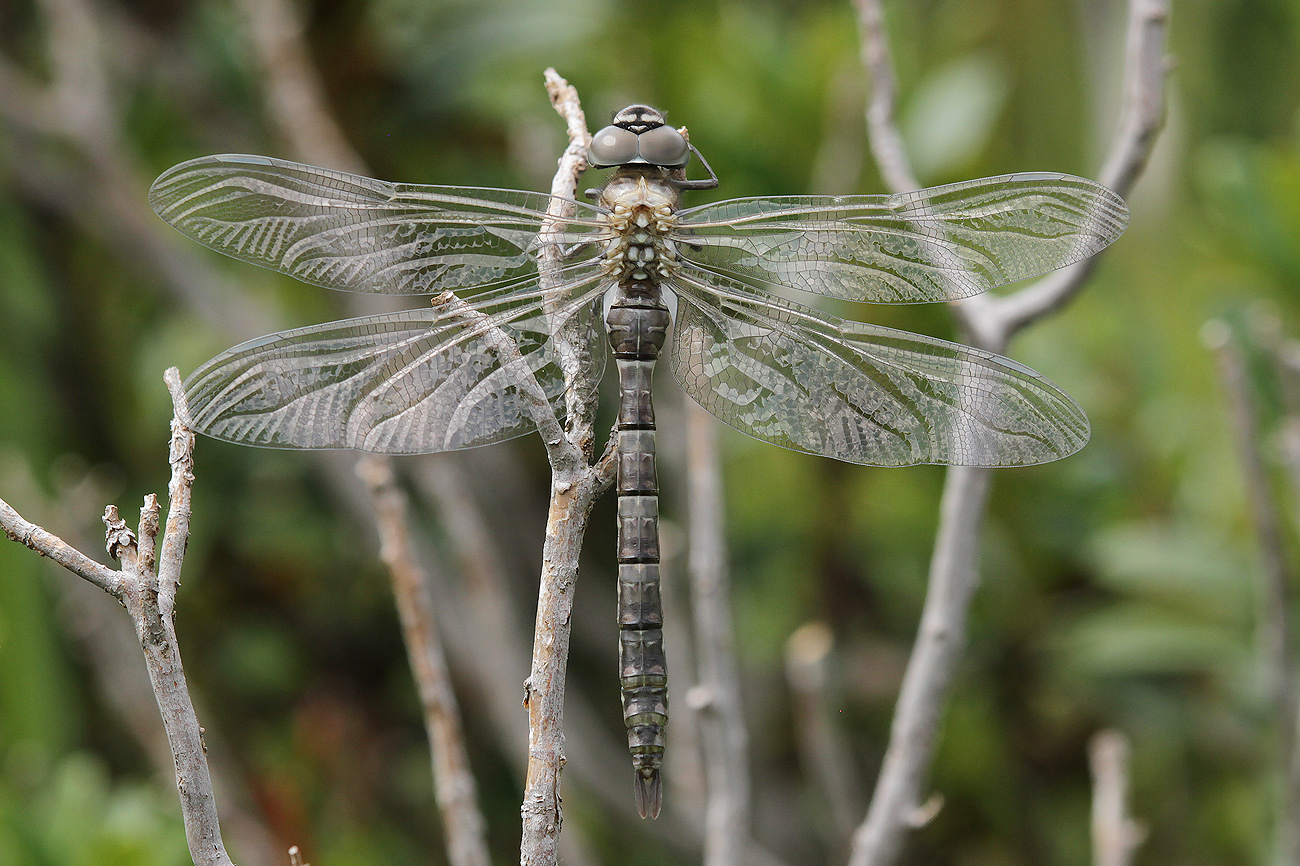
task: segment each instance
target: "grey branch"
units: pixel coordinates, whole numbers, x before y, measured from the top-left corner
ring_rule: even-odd
[[[1128,767],[1129,745],[1126,737],[1116,730],[1105,730],[1094,735],[1088,744],[1089,761],[1093,779],[1091,830],[1094,866],[1129,866],[1137,847],[1145,837],[1145,829],[1127,814]]]
[[[594,500],[611,483],[614,465],[611,451],[592,464],[595,381],[591,381],[578,354],[580,342],[567,340],[562,329],[554,334],[564,373],[569,407],[566,435],[558,442],[546,442],[552,478],[530,673],[524,688],[529,721],[529,759],[522,810],[521,866],[554,866],[558,859],[558,840],[562,819],[560,780],[565,760],[563,718],[565,679],[579,553]],[[546,85],[556,111],[565,119],[571,140],[552,183],[552,196],[572,200],[586,160],[581,156],[589,137],[576,91],[553,70],[546,70]],[[549,278],[547,256],[559,254],[555,244],[545,245],[539,266],[544,289]],[[552,213],[560,224],[564,215]]]
[[[887,866],[896,860],[908,830],[925,814],[921,799],[941,715],[964,643],[969,603],[978,584],[979,541],[991,480],[990,469],[951,467],[947,472],[926,600],[916,641],[905,673],[885,755],[868,814],[856,832],[849,862],[854,866]],[[1103,180],[1126,196],[1149,155],[1162,121],[1168,5],[1164,0],[1131,0],[1122,112]],[[973,296],[950,305],[974,344],[1001,352],[1013,334],[1066,304],[1079,290],[1098,257],[1058,272],[1005,297]],[[916,184],[892,116],[896,85],[890,64],[880,0],[856,0],[863,33],[863,55],[873,82],[868,127],[873,149],[892,192],[905,192]]]
[[[195,866],[232,866],[221,837],[213,791],[200,727],[188,691],[172,617],[189,526],[193,434],[177,420],[173,420],[170,456],[172,468],[167,523],[155,574],[159,508],[156,496],[147,496],[137,533],[131,532],[112,505],[105,511],[106,539],[110,551],[123,565],[116,573],[90,560],[56,537],[23,520],[8,505],[0,502],[0,515],[6,534],[59,562],[121,601],[132,618],[173,758],[188,846]],[[167,373],[167,383],[177,401],[180,377],[173,367]],[[181,416],[180,403],[175,402],[177,419]]]
[[[89,558],[57,536],[26,520],[6,502],[0,499],[0,526],[7,537],[47,557],[122,602],[124,597],[123,579],[120,573]]]
[[[431,756],[435,795],[443,822],[449,859],[454,866],[487,866],[486,823],[477,803],[477,787],[470,767],[459,712],[452,688],[427,586],[428,577],[413,551],[408,503],[404,492],[397,486],[391,459],[369,454],[357,460],[356,470],[369,489],[371,510],[380,543],[380,553],[387,566],[412,671],[421,699]],[[350,144],[324,99],[324,90],[303,39],[302,22],[292,0],[240,0],[261,70],[266,115],[300,160],[364,174],[366,165]],[[546,401],[534,380],[532,389],[524,389],[539,423],[559,427]],[[498,328],[492,331],[493,342],[518,356],[518,351]],[[459,300],[450,295],[443,300],[454,315],[467,310]],[[360,313],[358,297],[348,297],[353,313]],[[500,358],[503,368],[509,359]]]
[[[862,61],[871,82],[871,90],[866,114],[869,134],[869,145],[886,186],[893,192],[911,191],[919,187],[895,119],[898,86],[888,39],[885,29],[883,8],[880,0],[853,0],[857,12]]]
[[[390,574],[410,663],[418,684],[432,756],[436,798],[442,816],[451,866],[486,866],[490,863],[485,834],[485,823],[477,804],[477,788],[469,763],[459,714],[427,586],[427,576],[416,558],[411,541],[407,497],[396,482],[390,461],[370,455],[358,460],[358,473],[369,487],[380,537],[380,552]]]
[[[687,401],[686,414],[690,563],[699,682],[691,691],[698,712],[707,786],[707,802],[705,820],[705,866],[737,866],[745,862],[750,842],[750,779],[748,769],[748,739],[741,700],[730,605],[730,577],[723,530],[722,484],[715,420],[693,401]]]

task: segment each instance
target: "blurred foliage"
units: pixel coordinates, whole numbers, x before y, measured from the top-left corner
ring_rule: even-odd
[[[997,475],[968,649],[931,776],[945,806],[912,840],[905,863],[1052,866],[1086,862],[1089,788],[1085,743],[1099,727],[1118,727],[1133,739],[1132,809],[1149,831],[1138,862],[1174,866],[1266,862],[1273,842],[1277,742],[1258,651],[1257,555],[1213,360],[1198,338],[1205,320],[1264,303],[1283,334],[1300,335],[1300,1],[1216,0],[1174,4],[1170,124],[1132,201],[1133,223],[1077,302],[1015,343],[1012,354],[1057,381],[1090,412],[1093,442],[1067,462]],[[545,189],[565,138],[541,88],[541,69],[552,64],[581,90],[591,126],[633,99],[659,105],[689,129],[724,183],[707,196],[880,191],[866,148],[856,24],[849,3],[621,0],[320,0],[304,3],[306,35],[343,128],[378,175],[399,181]],[[443,862],[421,720],[385,580],[366,530],[350,524],[311,459],[202,441],[179,630],[204,722],[280,849],[298,843],[317,866]],[[159,373],[173,363],[186,372],[234,341],[199,318],[92,196],[98,169],[65,139],[0,122],[0,497],[92,553],[105,500],[123,508],[165,487],[168,405]],[[793,864],[834,860],[842,840],[826,838],[822,803],[800,772],[781,653],[792,630],[819,618],[835,629],[843,722],[862,790],[870,792],[921,603],[943,470],[861,468],[793,454],[724,431],[736,619],[751,722],[758,837]],[[100,689],[81,620],[65,600],[71,578],[12,544],[0,553],[0,863],[10,866],[186,863],[173,789]],[[924,0],[887,6],[901,85],[900,123],[926,183],[1021,170],[1096,172],[1115,116],[1125,10],[1117,0]],[[240,14],[228,0],[96,2],[109,33],[112,92],[139,178],[139,209],[150,177],[182,159],[222,150],[288,155],[264,115],[260,77]],[[594,514],[573,646],[571,688],[588,697],[617,738],[610,501]],[[480,489],[522,604],[534,595],[547,474],[536,442],[496,447],[519,467],[518,503],[505,505]],[[456,675],[495,858],[513,861],[521,780],[490,729],[480,684]],[[691,855],[569,781],[565,832],[584,837],[598,863],[694,862]],[[339,316],[338,298],[212,255],[202,260],[291,325]],[[0,4],[0,51],[38,80],[49,72],[42,3]],[[927,306],[852,310],[878,323],[952,337],[945,311]],[[679,478],[680,434],[664,421],[664,478]],[[680,495],[665,484],[666,518],[684,525]],[[1262,377],[1260,404],[1277,415],[1284,398]],[[681,399],[662,376],[665,417]],[[677,666],[677,707],[691,677]],[[88,477],[102,497],[73,496]],[[446,534],[428,514],[430,538]]]

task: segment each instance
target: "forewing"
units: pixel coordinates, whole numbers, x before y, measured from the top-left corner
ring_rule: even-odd
[[[488,287],[523,278],[536,270],[537,236],[552,200],[548,195],[510,190],[397,184],[261,156],[218,155],[187,161],[164,172],[151,187],[150,202],[157,213],[182,233],[219,252],[331,289],[392,294],[428,294],[443,290]],[[582,243],[601,226],[594,208],[564,200],[570,218],[564,231],[548,238],[572,250],[568,263],[594,258],[596,247]]]
[[[684,211],[676,240],[680,257],[709,272],[725,274],[760,288],[769,283],[846,300],[899,303],[948,300],[973,295],[1004,284],[1044,273],[1091,256],[1115,240],[1127,226],[1128,210],[1117,194],[1089,180],[1062,174],[1026,173],[975,180],[892,196],[794,197],[735,199]]]
[[[686,392],[717,418],[745,433],[780,446],[861,464],[895,466],[929,463],[980,466],[1030,465],[1058,459],[1079,450],[1089,438],[1089,423],[1079,406],[1051,383],[1022,364],[994,354],[924,336],[835,318],[773,298],[759,298],[720,282],[713,288],[684,281],[680,286],[670,365]]]
[[[365,317],[277,333],[239,345],[203,365],[185,381],[188,423],[201,433],[240,444],[289,448],[350,448],[379,453],[424,453],[460,449],[506,440],[529,432],[534,426],[522,382],[533,376],[559,418],[564,418],[563,378],[551,339],[551,325],[539,291],[531,301],[497,310],[473,310],[460,303]],[[598,289],[576,296],[565,308],[586,335],[590,374],[598,378],[604,362],[603,331],[599,323]],[[502,352],[501,337],[512,339],[519,352]]]

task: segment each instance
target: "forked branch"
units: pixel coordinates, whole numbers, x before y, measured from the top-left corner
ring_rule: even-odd
[[[991,469],[952,466],[947,472],[925,603],[916,641],[903,680],[887,748],[868,814],[854,835],[850,866],[886,866],[895,862],[907,832],[929,811],[922,808],[922,797],[943,710],[964,644],[969,605],[978,584],[979,543],[991,481]],[[1168,6],[1167,0],[1131,0],[1121,117],[1102,179],[1122,196],[1127,195],[1149,155],[1162,121]],[[1013,334],[1058,309],[1078,293],[1099,256],[1046,276],[1006,297],[973,296],[950,304],[973,344],[1001,352]],[[863,41],[863,55],[872,79],[872,95],[867,118],[872,147],[891,192],[906,192],[915,187],[914,176],[893,118],[896,89],[880,0],[856,0]]]
[[[51,558],[120,600],[132,618],[172,753],[187,840],[195,866],[233,866],[223,846],[202,734],[187,687],[173,621],[174,605],[189,529],[191,487],[194,482],[192,456],[194,434],[182,424],[184,397],[178,372],[172,367],[165,376],[175,409],[169,453],[170,473],[168,516],[160,550],[157,543],[159,506],[156,496],[146,497],[137,532],[131,532],[112,505],[105,512],[109,553],[121,562],[121,570],[114,571],[94,562],[57,537],[22,519],[11,507],[0,501],[0,523],[6,535]]]

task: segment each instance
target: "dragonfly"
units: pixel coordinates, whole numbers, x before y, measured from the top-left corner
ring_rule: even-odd
[[[598,381],[608,352],[614,356],[620,392],[615,423],[620,684],[638,808],[643,818],[660,814],[668,703],[663,640],[652,374],[661,353],[684,391],[725,424],[768,443],[852,463],[883,466],[938,464],[996,467],[1040,464],[1077,452],[1090,437],[1088,419],[1078,404],[1043,376],[1009,358],[952,342],[837,317],[794,300],[801,292],[849,302],[904,303],[952,301],[1091,257],[1122,234],[1129,214],[1120,196],[1089,180],[1059,173],[1021,173],[955,183],[904,194],[741,198],[683,208],[682,193],[718,187],[718,177],[686,135],[653,107],[632,104],[592,137],[586,162],[611,174],[587,202],[516,190],[392,183],[262,156],[215,155],[184,162],[161,174],[149,192],[154,211],[185,235],[219,252],[329,289],[395,295],[435,295],[432,305],[284,331],[237,345],[199,367],[185,383],[189,427],[218,439],[247,445],[307,449],[348,448],[387,454],[431,453],[487,445],[531,432],[539,392],[559,420],[567,410],[560,339],[580,347],[581,374]],[[687,179],[693,156],[709,177]]]

